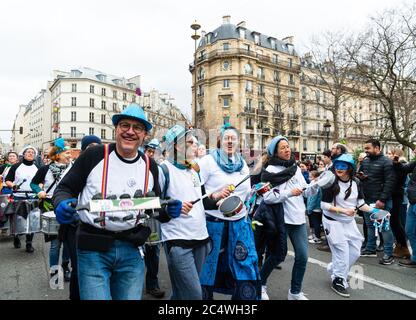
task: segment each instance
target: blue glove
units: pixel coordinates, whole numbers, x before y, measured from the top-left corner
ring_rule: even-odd
[[[73,207],[73,203],[77,203],[77,199],[75,198],[71,198],[66,200],[61,201],[55,210],[56,217],[58,222],[61,224],[70,224],[74,222],[78,219],[78,215],[76,210],[74,205]]]
[[[169,200],[166,211],[171,218],[176,218],[180,216],[182,207],[182,202],[179,200]]]

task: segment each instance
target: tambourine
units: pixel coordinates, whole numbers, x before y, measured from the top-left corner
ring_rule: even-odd
[[[260,196],[261,196],[267,192],[270,191],[271,187],[270,181],[266,183],[259,183],[254,186],[254,189],[257,195]]]
[[[375,231],[377,235],[378,230],[379,232],[384,231],[388,231],[390,228],[390,212],[389,212],[385,210],[379,210],[376,212],[374,212],[370,214],[370,218],[374,223]]]
[[[219,211],[225,216],[223,217],[232,217],[238,214],[243,208],[243,203],[239,197],[237,196],[230,196],[224,199],[224,200],[219,207]]]

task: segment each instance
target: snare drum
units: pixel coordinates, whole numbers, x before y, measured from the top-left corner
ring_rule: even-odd
[[[57,221],[56,218],[54,211],[50,211],[42,213],[41,218],[41,232],[48,235],[58,235],[58,232],[60,225]]]
[[[7,220],[7,218],[5,214],[6,207],[8,206],[9,202],[9,195],[0,195],[0,225],[4,224]]]
[[[260,183],[255,185],[255,191],[258,196],[261,196],[267,192],[270,191],[271,186],[270,182],[266,182],[268,183]]]
[[[16,214],[14,214],[10,216],[10,234],[13,235],[27,234],[27,232],[29,225],[29,220],[24,218],[23,216]]]
[[[223,217],[232,217],[238,214],[243,208],[243,203],[239,197],[237,196],[230,196],[224,199],[224,200],[219,207],[219,211],[225,216]]]
[[[146,220],[143,224],[151,229],[151,233],[149,237],[146,242],[147,245],[156,245],[162,242],[161,230],[161,226],[159,221],[157,219],[151,218]]]

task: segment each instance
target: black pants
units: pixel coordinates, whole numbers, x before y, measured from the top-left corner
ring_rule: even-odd
[[[159,289],[158,278],[159,262],[160,248],[160,244],[153,245],[149,245],[145,244],[145,257],[144,257],[146,268],[146,290]]]
[[[398,244],[399,244],[403,247],[407,247],[407,241],[405,232],[404,227],[401,223],[400,216],[401,208],[403,200],[403,196],[396,196],[392,198],[393,206],[391,212],[390,224],[392,229],[393,234]]]
[[[315,238],[316,237],[320,239],[321,237],[321,233],[322,217],[322,213],[320,212],[312,212],[308,215],[309,219],[310,227],[314,229]]]
[[[31,234],[26,234],[26,244],[31,244],[34,236],[34,233],[29,233]],[[19,235],[15,235],[14,237],[16,240],[16,238],[20,240],[19,237]]]
[[[78,283],[77,268],[77,260],[76,237],[76,228],[72,226],[65,226],[64,236],[64,240],[66,243],[69,252],[71,263],[72,271],[71,269],[70,288],[70,295],[69,300],[80,300],[79,287]]]

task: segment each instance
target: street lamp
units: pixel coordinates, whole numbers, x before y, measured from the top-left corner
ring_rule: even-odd
[[[194,51],[194,105],[193,120],[194,128],[196,128],[196,120],[197,100],[197,75],[196,64],[197,60],[196,56],[197,46],[197,41],[200,37],[200,36],[197,31],[201,28],[201,25],[195,20],[190,26],[193,31],[194,29],[194,34],[190,36],[194,41],[195,46]]]
[[[331,125],[329,122],[329,119],[327,119],[325,124],[324,125],[323,124],[326,135],[326,150],[330,149],[329,148],[329,136]]]

